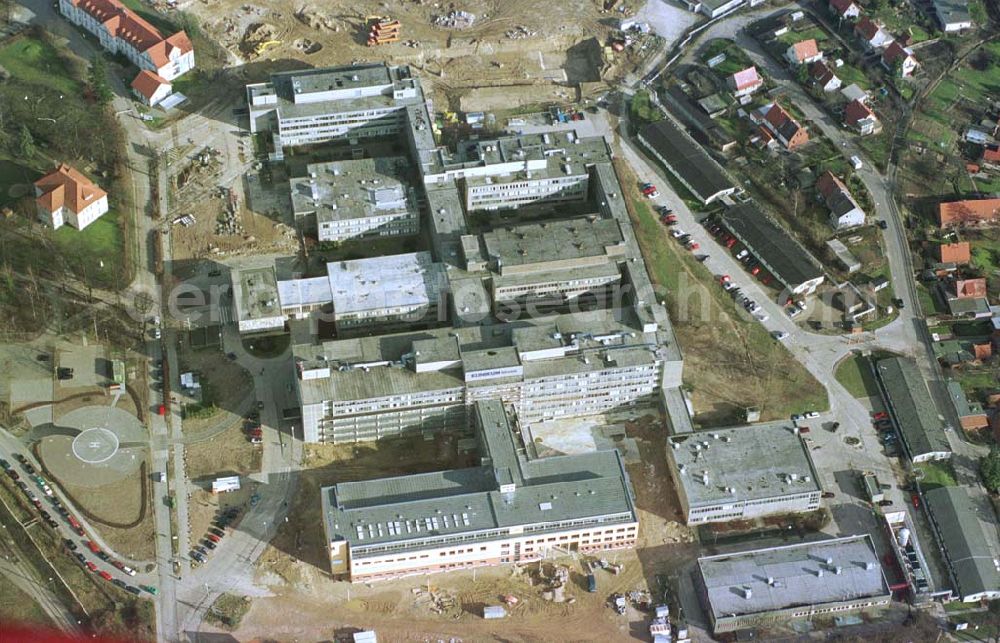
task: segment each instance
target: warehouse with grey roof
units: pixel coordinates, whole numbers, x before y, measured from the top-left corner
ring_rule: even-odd
[[[734,237],[747,248],[758,263],[793,295],[811,294],[826,278],[818,260],[810,253],[782,227],[751,201],[728,207],[719,217],[720,224]]]
[[[695,583],[715,634],[779,623],[796,618],[805,618],[820,614],[831,614],[887,605],[891,599],[891,591],[880,564],[878,554],[869,534],[838,538],[698,558]]]
[[[721,167],[705,151],[701,146],[669,119],[664,119],[645,126],[639,133],[639,139],[655,158],[689,190],[702,203],[710,203],[736,191],[736,185],[725,173]]]
[[[329,548],[332,574],[363,582],[488,565],[521,563],[542,558],[555,548],[586,552],[634,546],[638,524],[632,489],[620,455],[614,450],[537,459],[526,456],[517,421],[511,410],[498,401],[482,401],[474,407],[473,424],[479,448],[480,467],[340,484],[322,489],[322,515]]]
[[[880,360],[873,366],[882,397],[907,456],[914,462],[919,462],[950,458],[953,453],[926,384],[915,362],[907,358],[893,357]]]
[[[1000,552],[992,550],[986,536],[983,521],[996,533],[996,524],[989,506],[985,507],[983,512],[978,511],[968,492],[963,487],[941,487],[927,491],[923,495],[936,539],[948,565],[956,597],[963,602],[1000,599]]]
[[[808,448],[794,427],[783,421],[668,437],[668,461],[688,525],[749,519],[772,514],[810,511],[818,508],[822,491]]]

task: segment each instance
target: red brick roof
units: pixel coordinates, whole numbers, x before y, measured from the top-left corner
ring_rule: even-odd
[[[174,48],[179,48],[180,53],[186,53],[194,49],[186,33],[182,31],[166,38],[151,24],[116,0],[68,0],[69,3],[87,13],[100,23],[110,35],[127,43],[140,52],[148,52],[152,61],[157,67],[161,67],[169,62],[169,53]]]
[[[809,71],[810,77],[817,81],[822,86],[826,86],[836,75],[824,61],[815,61],[809,65]]]
[[[874,113],[869,107],[859,100],[854,100],[849,103],[845,109],[845,122],[852,125],[860,121],[870,117],[874,117]]]
[[[816,183],[816,188],[825,200],[829,200],[832,195],[838,192],[848,192],[847,188],[841,180],[828,170],[820,176]]]
[[[960,299],[965,298],[970,298],[985,297],[987,292],[986,278],[973,278],[975,279],[955,280],[955,296]]]
[[[170,86],[170,83],[158,75],[147,70],[142,70],[131,83],[132,88],[148,100],[151,100],[156,92],[164,85]]]
[[[795,43],[792,47],[797,61],[802,62],[807,59],[818,55],[819,51],[817,43],[815,39],[810,39]]]
[[[973,344],[973,350],[976,359],[981,361],[990,358],[993,353],[991,344],[988,341],[987,343],[977,344]]]
[[[732,75],[731,79],[736,90],[740,90],[757,85],[761,82],[760,78],[755,67],[751,66]]]
[[[73,212],[78,213],[86,207],[106,196],[107,193],[75,169],[65,164],[60,164],[56,170],[36,181],[34,185],[41,193],[36,199],[37,203],[50,212],[65,206]]]
[[[991,199],[967,200],[939,204],[938,218],[940,227],[955,224],[990,221],[1000,218],[1000,197]]]
[[[983,153],[982,160],[985,162],[996,163],[1000,163],[1000,147],[996,148],[986,148]]]
[[[951,263],[964,264],[969,262],[971,258],[970,246],[969,242],[956,242],[958,243],[942,244],[938,246],[938,256],[941,263]]]
[[[863,37],[870,42],[875,36],[881,27],[879,24],[872,20],[867,16],[862,16],[856,25],[855,30]]]
[[[886,48],[882,55],[883,59],[887,65],[892,65],[897,59],[904,60],[909,57],[913,57],[913,51],[902,46],[898,41],[894,41]]]

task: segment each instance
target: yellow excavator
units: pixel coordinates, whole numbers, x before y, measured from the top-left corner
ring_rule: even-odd
[[[268,40],[257,44],[254,50],[254,55],[259,56],[263,54],[266,50],[279,45],[283,42],[279,40]]]

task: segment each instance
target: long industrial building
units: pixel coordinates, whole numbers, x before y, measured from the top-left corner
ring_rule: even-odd
[[[891,599],[891,592],[879,561],[879,557],[869,534],[838,538],[699,558],[695,575],[695,584],[715,634],[779,623],[791,619],[846,612],[887,605]]]
[[[991,551],[980,516],[969,493],[963,487],[942,487],[928,491],[923,494],[933,531],[949,569],[954,588],[952,593],[963,602],[975,602],[1000,599],[1000,552]],[[986,505],[983,518],[995,531],[995,523],[991,515],[985,515],[992,510]]]
[[[822,490],[808,449],[795,428],[787,423],[776,422],[668,437],[667,455],[671,474],[681,502],[686,521],[689,525],[750,519],[773,514],[811,511],[819,507]]]
[[[737,191],[736,183],[729,178],[719,164],[695,141],[668,118],[646,125],[639,133],[639,141],[702,203],[711,203]]]
[[[631,486],[620,455],[615,450],[537,459],[526,457],[515,418],[497,401],[483,401],[475,405],[472,424],[478,441],[481,467],[340,484],[322,489],[322,513],[332,574],[357,583],[491,565],[520,563],[541,559],[551,552],[587,552],[634,547],[639,523]]]
[[[930,460],[946,459],[951,457],[952,451],[942,424],[932,401],[926,384],[915,362],[900,356],[879,360],[874,367],[876,377],[882,397],[907,456],[913,462],[917,463]]]

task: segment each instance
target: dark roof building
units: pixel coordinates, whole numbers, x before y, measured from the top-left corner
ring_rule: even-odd
[[[914,462],[951,458],[952,452],[937,411],[931,399],[927,386],[916,365],[912,360],[897,357],[879,360],[874,366],[881,393],[908,457]]]
[[[721,167],[706,153],[702,147],[669,119],[664,119],[646,126],[639,132],[639,139],[648,150],[702,203],[709,203],[736,191],[735,183],[727,176]]]
[[[961,487],[942,487],[924,492],[924,498],[935,536],[947,562],[957,598],[965,602],[975,602],[1000,598],[1000,577],[995,556],[991,551],[982,522],[983,519],[996,532],[997,524],[984,512],[980,515],[967,491]]]
[[[720,222],[739,242],[746,246],[761,265],[794,295],[812,293],[824,281],[824,274],[819,262],[783,228],[750,201],[730,207],[720,215]]]

